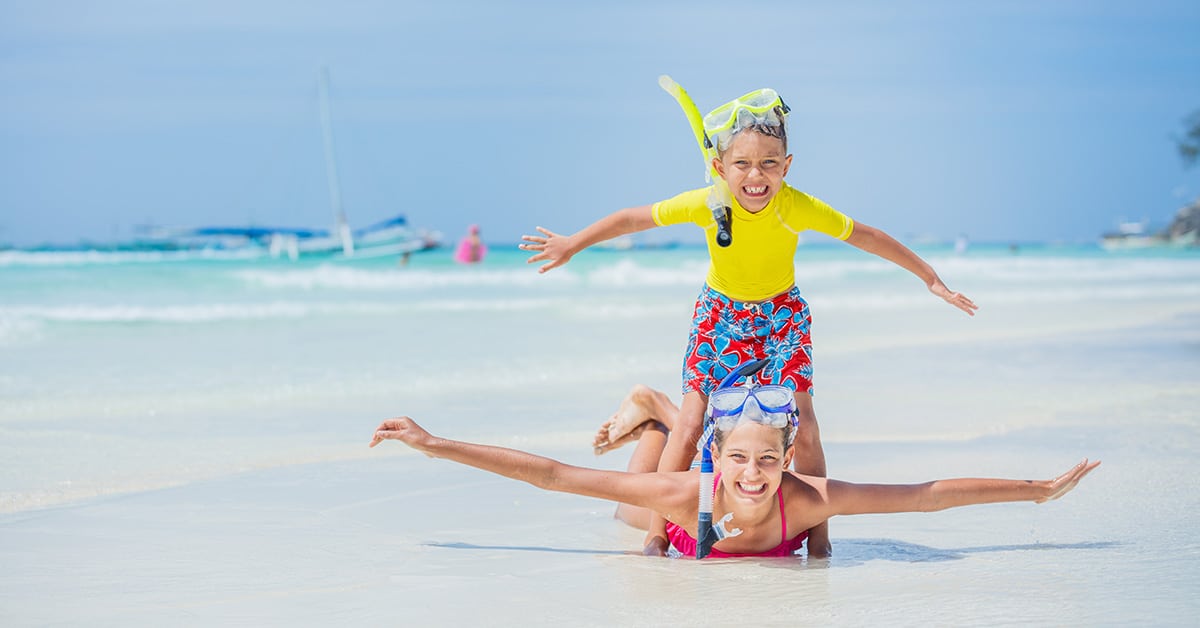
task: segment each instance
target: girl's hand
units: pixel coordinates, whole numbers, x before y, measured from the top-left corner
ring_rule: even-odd
[[[952,292],[942,283],[939,281],[930,285],[929,289],[932,293],[971,316],[974,316],[975,312],[978,308],[971,299],[957,292]]]
[[[1045,491],[1045,496],[1035,500],[1036,504],[1060,498],[1075,487],[1079,481],[1099,465],[1100,461],[1089,463],[1086,458],[1070,470],[1054,479],[1046,482]]]
[[[523,243],[519,245],[519,249],[538,252],[527,259],[527,264],[546,260],[550,261],[540,267],[538,272],[542,273],[567,263],[574,254],[571,248],[571,237],[557,234],[539,226],[535,228],[544,236],[522,235]]]
[[[423,452],[433,437],[413,420],[406,416],[397,418],[387,419],[378,426],[368,447],[373,447],[385,440],[399,440],[412,447]]]

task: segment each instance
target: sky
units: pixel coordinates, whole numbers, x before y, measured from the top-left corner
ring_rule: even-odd
[[[321,67],[330,72],[330,107],[342,204],[353,227],[398,215],[455,239],[476,222],[488,242],[514,242],[538,225],[568,234],[621,207],[652,203],[704,184],[704,166],[682,112],[656,82],[667,73],[685,87],[704,111],[759,87],[774,87],[790,105],[789,138],[794,161],[787,182],[855,218],[909,242],[966,235],[973,241],[1093,241],[1125,219],[1165,226],[1180,207],[1200,195],[1200,166],[1186,169],[1173,143],[1200,102],[1200,2],[1190,1],[955,1],[739,2],[616,0],[595,3],[548,1],[305,1],[0,0],[0,242],[20,246],[128,239],[143,225],[236,225],[326,227],[333,222],[316,88]],[[648,241],[700,241],[699,229],[677,226],[653,230]]]

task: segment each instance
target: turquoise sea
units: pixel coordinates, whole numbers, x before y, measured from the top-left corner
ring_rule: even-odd
[[[704,277],[708,257],[702,247],[586,251],[564,267],[540,276],[513,243],[493,243],[483,265],[454,265],[448,249],[419,253],[403,266],[394,259],[331,261],[238,260],[182,253],[0,252],[0,565],[0,616],[39,623],[80,618],[38,603],[35,583],[52,580],[99,606],[109,589],[73,578],[44,534],[105,509],[120,511],[164,493],[239,482],[245,495],[263,473],[353,475],[389,460],[420,465],[400,450],[368,450],[364,445],[380,419],[405,413],[446,436],[535,450],[582,464],[621,467],[626,452],[592,459],[590,436],[632,384],[646,382],[677,395],[679,368],[693,301]],[[952,289],[967,293],[982,308],[973,319],[942,303],[908,273],[842,244],[811,244],[796,255],[797,282],[813,308],[817,406],[832,476],[855,481],[919,481],[950,475],[1053,476],[1087,455],[1105,464],[1067,499],[1029,511],[1004,505],[910,518],[857,518],[834,526],[835,556],[826,571],[793,573],[820,623],[907,623],[899,611],[942,624],[1185,624],[1195,618],[1200,552],[1192,529],[1200,514],[1195,465],[1200,425],[1200,250],[1105,251],[1095,246],[973,245],[962,255],[945,246],[916,247]],[[413,596],[446,596],[402,564],[454,570],[472,546],[492,561],[502,547],[570,546],[576,535],[537,527],[540,538],[520,538],[528,519],[501,520],[502,539],[464,523],[429,528],[433,510],[409,524],[411,562],[388,563]],[[529,582],[584,601],[593,582],[594,562],[566,552],[521,558]],[[584,515],[584,541],[609,550],[635,550],[639,540],[602,516]],[[1061,604],[1024,601],[983,584],[1006,573]],[[538,510],[566,527],[579,524],[577,502],[559,497]],[[116,616],[138,624],[172,618],[164,589],[153,608]],[[651,583],[665,569],[652,560],[605,564]],[[462,472],[442,466],[414,466],[407,473],[435,487]],[[948,596],[913,584],[922,576],[942,587],[980,578],[971,594]],[[702,590],[719,585],[687,566],[667,570]],[[463,574],[458,584],[499,596],[513,581],[476,582]],[[329,585],[316,572],[279,586],[293,592]],[[779,569],[742,566],[740,576],[755,582]],[[869,591],[903,596],[889,611]],[[601,625],[613,616],[584,615],[580,625]],[[469,499],[435,506],[469,512]],[[541,504],[541,498],[519,492],[513,500]],[[407,617],[435,621],[416,606]],[[330,553],[321,560],[353,572]],[[307,562],[286,568],[304,575]],[[150,523],[144,534],[166,534]]]

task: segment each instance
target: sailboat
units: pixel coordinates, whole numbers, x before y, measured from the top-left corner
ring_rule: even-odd
[[[322,68],[318,79],[321,120],[327,178],[334,221],[332,229],[289,228],[285,227],[233,227],[213,226],[189,228],[156,228],[143,232],[142,242],[156,241],[164,248],[179,250],[218,250],[253,256],[286,257],[293,260],[306,257],[364,258],[399,255],[435,248],[441,245],[442,237],[439,232],[411,227],[404,215],[397,215],[359,229],[351,228],[341,201],[340,187],[334,148],[334,139],[329,103],[329,74],[327,68]]]

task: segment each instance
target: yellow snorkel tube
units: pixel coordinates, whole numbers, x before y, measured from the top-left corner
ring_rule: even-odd
[[[712,162],[718,157],[717,149],[705,132],[703,119],[696,105],[684,89],[668,75],[661,75],[658,80],[660,86],[676,100],[686,115],[705,162],[705,179],[713,184],[706,204],[712,212],[717,228],[716,241],[719,246],[726,247],[732,243],[731,228],[731,196],[726,182],[716,172]]]

